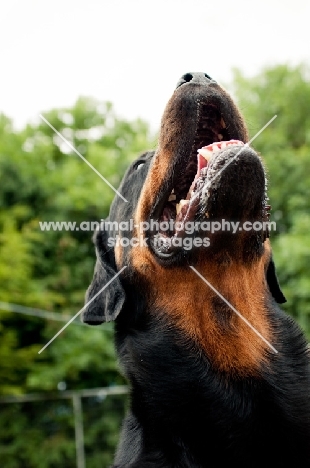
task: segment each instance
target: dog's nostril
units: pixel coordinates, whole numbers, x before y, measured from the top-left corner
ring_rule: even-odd
[[[189,82],[193,79],[193,75],[190,73],[186,73],[182,78],[186,81],[184,82]]]
[[[178,82],[176,88],[180,87],[182,85],[190,82],[194,83],[207,85],[212,82],[216,83],[215,82],[208,74],[199,72],[201,73],[188,73],[184,74]]]

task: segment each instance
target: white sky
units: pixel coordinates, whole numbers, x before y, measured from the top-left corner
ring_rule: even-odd
[[[303,61],[310,64],[310,0],[220,0],[61,0],[1,0],[0,7],[0,110],[12,118],[18,126],[37,117],[40,112],[51,108],[72,105],[78,96],[85,95],[113,102],[118,115],[129,119],[139,116],[150,122],[154,130],[158,128],[162,112],[180,76],[189,71],[205,71],[222,84],[230,83],[232,67],[238,67],[249,77],[259,71],[263,66],[281,63],[297,64]]]

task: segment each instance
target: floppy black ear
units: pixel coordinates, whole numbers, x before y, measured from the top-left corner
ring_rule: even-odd
[[[117,273],[113,256],[107,248],[105,241],[105,234],[100,231],[95,234],[94,238],[95,242],[97,259],[93,278],[92,282],[86,292],[85,301],[86,306],[83,312],[82,317],[83,322],[93,325],[98,325],[104,322],[113,321],[119,314],[125,301],[125,292],[123,288],[119,277]]]
[[[286,302],[286,299],[282,292],[277,278],[275,265],[273,260],[271,256],[271,258],[266,272],[266,277],[269,288],[272,295],[276,301],[276,302],[281,304]]]

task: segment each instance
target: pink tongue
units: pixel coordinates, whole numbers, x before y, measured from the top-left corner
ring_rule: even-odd
[[[198,176],[200,174],[200,170],[207,166],[208,165],[208,161],[199,153],[197,155],[197,164],[198,168],[196,176]]]
[[[198,154],[197,156],[198,162],[198,168],[196,177],[198,177],[200,173],[200,170],[207,166],[207,165],[213,154],[214,153],[216,153],[221,150],[233,145],[244,146],[244,143],[238,140],[229,140],[231,141],[227,141],[215,142],[209,145],[205,146],[200,149],[197,150]]]
[[[198,154],[197,155],[197,173],[191,186],[186,198],[190,199],[191,195],[191,191],[193,190],[196,180],[200,175],[200,171],[207,166],[209,161],[214,153],[233,145],[244,146],[243,142],[239,140],[231,140],[227,141],[215,142],[197,150]]]
[[[200,175],[200,171],[205,167],[207,167],[208,163],[212,157],[213,153],[216,153],[221,150],[233,145],[244,146],[243,142],[239,140],[231,140],[227,141],[216,141],[210,145],[204,146],[197,151],[197,173],[189,190],[186,198],[188,201],[191,197],[191,193],[194,188],[196,180]]]

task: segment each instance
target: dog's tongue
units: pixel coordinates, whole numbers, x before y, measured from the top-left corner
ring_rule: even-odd
[[[176,210],[177,216],[176,221],[180,220],[185,216],[189,209],[189,204],[193,194],[195,187],[197,179],[202,176],[201,171],[203,169],[207,166],[212,156],[221,150],[233,145],[244,146],[243,142],[239,140],[230,140],[228,141],[215,142],[197,150],[197,159],[198,163],[197,166],[197,172],[193,181],[187,194],[186,199],[181,199],[179,203],[176,206]],[[196,203],[198,200],[196,197]]]
[[[201,176],[200,171],[207,166],[213,154],[214,154],[230,146],[236,145],[240,146],[244,146],[244,142],[237,140],[231,140],[227,141],[215,142],[197,150],[197,172],[186,198],[190,199],[192,191],[195,185],[196,180]]]

